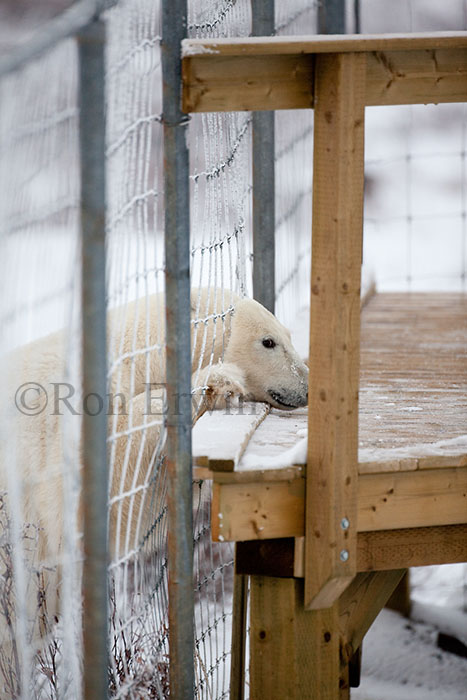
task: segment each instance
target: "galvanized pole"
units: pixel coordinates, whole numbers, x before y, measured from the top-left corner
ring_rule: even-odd
[[[167,450],[168,490],[169,647],[170,651],[170,697],[174,700],[186,700],[194,695],[194,628],[192,485],[191,438],[192,413],[191,388],[190,272],[189,158],[186,140],[188,117],[181,110],[181,40],[186,37],[187,23],[187,0],[163,0],[162,50],[164,145],[166,327]]]
[[[354,0],[354,26],[355,24],[354,30],[356,34],[360,33],[361,31],[361,15],[360,0]]]
[[[346,33],[345,0],[322,0],[318,6],[318,34],[342,34]]]
[[[83,582],[83,642],[84,700],[106,700],[108,688],[108,650],[107,519],[108,480],[107,469],[107,419],[104,403],[106,392],[106,335],[105,228],[106,191],[105,178],[105,26],[103,20],[97,19],[78,33],[79,65],[81,192],[82,272],[82,354],[83,392],[82,457],[83,461],[82,484],[84,547]]]
[[[264,111],[262,112],[253,112],[252,119],[253,196],[253,297],[273,313],[275,304],[275,172],[274,111]],[[257,36],[269,36],[274,34],[274,0],[252,1],[252,35]]]

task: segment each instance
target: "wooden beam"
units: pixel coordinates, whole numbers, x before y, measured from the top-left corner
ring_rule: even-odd
[[[396,611],[408,618],[410,617],[411,607],[410,573],[407,569],[406,572],[397,585],[386,603],[386,607]]]
[[[467,469],[462,467],[381,474],[367,474],[359,476],[358,515],[358,528],[359,532],[368,531],[443,525],[462,524],[466,522],[467,504]]]
[[[367,75],[365,105],[386,105],[466,102],[467,98],[467,49],[432,49],[428,50],[408,51],[378,51],[367,54]]]
[[[288,109],[291,104],[298,108],[312,108],[313,56],[288,56],[216,57],[208,56],[184,58],[182,65],[183,77],[183,111],[188,112],[265,110]]]
[[[306,498],[305,607],[309,609],[327,608],[334,603],[356,572],[359,353],[360,343],[360,298],[363,214],[364,128],[365,55],[356,53],[323,55],[316,56],[313,180],[313,214],[310,337],[309,436]]]
[[[247,623],[248,591],[248,576],[234,574],[234,582],[232,606],[232,630],[231,653],[230,694],[229,696],[230,700],[244,700],[245,694],[245,666]]]
[[[467,48],[467,31],[459,32],[447,32],[375,34],[321,35],[286,37],[285,36],[213,39],[187,39],[182,42],[182,56],[186,58],[196,56],[242,56],[261,55],[265,56],[280,55],[355,52],[397,51]]]
[[[295,538],[279,538],[279,539],[257,540],[244,541],[236,543],[235,569],[236,573],[250,575],[296,578],[294,566],[295,562]],[[303,572],[303,555],[300,564]]]
[[[371,571],[385,571],[394,567],[398,569],[420,566],[467,562],[467,525],[442,526],[357,533],[357,568],[358,572]],[[236,568],[239,573],[266,576],[304,578],[304,537],[268,540],[254,540],[239,542],[237,546]]]
[[[467,497],[467,468],[444,469],[416,472],[397,472],[390,474],[358,476],[358,532],[370,532],[376,538],[375,531],[386,532],[403,528],[423,528],[465,525],[465,512]],[[305,485],[303,476],[285,481],[278,480],[253,483],[213,483],[212,531],[213,539],[223,541],[238,541],[303,536],[305,531]],[[427,544],[421,535],[419,556],[414,551],[413,556],[424,560]],[[466,550],[461,548],[456,555],[457,545],[454,539],[450,556],[462,556]],[[440,543],[449,530],[440,529]],[[443,544],[438,555],[442,556]]]
[[[250,581],[250,696],[251,700],[284,700],[336,700],[340,699],[339,681],[341,677],[339,658],[339,622],[337,605],[330,609],[307,612],[303,606],[303,580],[253,576]]]
[[[313,76],[314,64],[320,48],[333,46],[339,52],[342,40],[332,43],[325,40],[322,44],[314,42],[290,43],[281,38],[281,42],[273,45],[274,51],[268,54],[264,49],[265,44],[248,44],[249,51],[237,52],[236,43],[223,45],[220,52],[189,54],[183,61],[183,110],[189,112],[296,109],[313,107]],[[449,43],[426,39],[419,41],[410,39],[398,42],[359,40],[366,52],[366,85],[363,98],[365,105],[415,104],[453,102],[464,102],[467,98],[467,47],[463,36],[459,41]],[[277,37],[270,37],[266,42],[277,40]],[[345,48],[352,45],[344,41]],[[303,52],[297,51],[302,46]]]
[[[351,658],[349,662],[348,668],[349,672],[349,687],[360,687],[361,675],[362,653],[362,647],[360,646]]]
[[[390,530],[382,531],[359,533],[357,547],[357,551],[358,571],[373,570],[384,570],[392,567],[401,568],[467,562],[467,524]]]
[[[336,604],[325,610],[304,611],[304,583],[298,579],[251,576],[250,593],[250,696],[253,700],[262,700],[266,697],[271,700],[337,700],[349,697],[348,665],[361,645],[365,634],[404,574],[404,570],[358,574]]]
[[[213,484],[212,518],[212,536],[215,541],[239,541],[303,535],[304,527],[304,514],[305,484],[303,478],[286,481],[251,483]]]
[[[339,611],[339,623],[341,639],[341,663],[346,666],[362,644],[364,636],[377,616],[404,575],[406,569],[388,571],[359,573],[341,596],[338,603]]]

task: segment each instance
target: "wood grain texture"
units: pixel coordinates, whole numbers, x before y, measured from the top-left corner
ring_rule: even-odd
[[[360,475],[358,481],[358,528],[359,532],[390,529],[458,524],[464,524],[467,519],[467,468],[444,468],[431,470],[388,474]]]
[[[246,576],[234,574],[234,583],[232,605],[232,630],[231,653],[230,690],[229,700],[244,700],[245,694],[245,666],[247,623],[248,591],[248,579]]]
[[[360,533],[358,537],[358,550],[357,554],[359,571],[372,570],[384,570],[391,567],[402,568],[467,562],[467,525],[452,525],[450,526],[441,526]]]
[[[406,571],[386,602],[385,607],[396,611],[405,617],[410,618],[411,606],[410,573],[409,570]]]
[[[183,75],[183,111],[190,112],[263,110],[289,109],[291,104],[296,108],[311,108],[313,104],[313,79],[314,61],[313,56],[294,55],[290,56],[217,57],[210,54],[185,58],[182,65]]]
[[[304,525],[305,481],[303,477],[289,481],[220,484],[214,481],[211,519],[213,540],[222,541],[239,541],[303,535]]]
[[[372,39],[361,37],[357,41],[345,36],[337,40],[323,39],[304,41],[286,40],[280,36],[267,39],[248,40],[249,44],[240,44],[234,39],[217,44],[198,40],[189,41],[183,61],[183,109],[187,112],[298,109],[313,107],[313,71],[317,56],[329,51],[344,52],[351,51],[351,45],[359,46],[358,51],[365,52],[366,80],[363,99],[365,105],[384,105],[462,102],[467,100],[467,47],[464,34],[459,37],[428,36],[424,38]]]
[[[448,469],[444,468],[425,471],[385,473],[359,476],[356,520],[358,532],[397,530],[404,528],[423,528],[444,525],[464,525],[467,519],[467,468]],[[212,535],[214,540],[225,541],[236,541],[304,536],[305,530],[305,481],[303,477],[287,481],[213,484]],[[317,571],[316,559],[311,570]]]
[[[459,32],[444,32],[362,35],[323,35],[284,37],[283,36],[216,39],[187,39],[182,42],[182,56],[186,57],[211,55],[224,56],[236,56],[259,55],[265,56],[282,55],[351,52],[398,51],[467,48],[467,31]]]
[[[250,588],[250,696],[253,700],[284,700],[338,700],[340,675],[338,610],[336,606],[327,610],[305,612],[303,605],[303,580],[252,576]]]
[[[307,609],[327,608],[333,603],[356,572],[356,514],[358,443],[358,408],[363,195],[365,55],[348,53],[316,56],[313,180],[313,214],[310,330],[309,437],[307,479],[305,605]],[[348,525],[344,528],[340,525],[344,518]]]
[[[392,568],[403,569],[411,567],[467,562],[467,524],[400,529],[357,533],[357,568],[358,572],[371,571],[385,571]],[[241,573],[248,574],[295,577],[304,578],[304,537],[240,542],[238,546],[240,553],[238,561]]]
[[[359,474],[424,470],[467,466],[467,295],[448,293],[376,294],[362,311],[359,418]],[[273,410],[253,433],[245,451],[246,456],[255,455],[262,460],[279,455],[301,439],[296,435],[307,427],[306,410],[301,409],[291,412]],[[253,470],[243,469],[241,460],[239,470],[229,474],[215,474],[214,479],[250,482],[289,479],[299,475],[302,469],[298,467]],[[196,470],[200,478],[213,478],[213,473]],[[208,418],[216,426],[215,415]]]
[[[467,49],[432,49],[409,51],[378,51],[367,54],[366,92],[365,105],[429,104],[427,103],[462,102],[467,101]]]
[[[463,443],[462,436],[467,433],[467,295],[446,293],[376,294],[364,310],[361,334],[360,420],[359,441],[359,472],[403,471],[467,465],[467,435]]]
[[[362,644],[364,636],[404,575],[406,569],[386,571],[358,573],[339,599],[339,619],[341,654],[341,664],[348,664],[351,658]]]

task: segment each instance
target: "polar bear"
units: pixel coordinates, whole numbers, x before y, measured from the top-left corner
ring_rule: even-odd
[[[154,415],[162,415],[162,392],[147,389],[163,385],[165,373],[163,295],[156,294],[133,302],[108,312],[108,325],[110,377],[110,397],[123,397],[126,411],[119,413],[116,401],[109,412],[109,441],[112,454],[109,501],[109,543],[111,556],[115,561],[126,552],[139,550],[141,531],[150,516],[151,499],[148,488],[154,454],[159,444],[162,422],[147,419]],[[193,421],[206,409],[221,408],[228,402],[242,397],[246,400],[267,402],[274,407],[289,410],[306,405],[308,393],[308,369],[293,347],[289,331],[258,302],[226,292],[195,288],[191,296],[192,330],[192,385],[194,389]],[[51,396],[46,410],[40,410],[43,397],[28,397],[28,409],[37,400],[38,411],[36,416],[18,414],[15,459],[22,484],[23,519],[40,527],[38,559],[53,566],[59,558],[63,532],[63,411],[47,411],[55,402]],[[54,387],[61,382],[67,338],[66,330],[38,340],[16,353],[9,373],[12,392],[23,383],[35,382],[44,387]],[[52,593],[47,601],[48,613],[54,616],[58,609]],[[1,489],[6,487],[4,459],[0,459]],[[58,584],[49,571],[48,592],[54,591]],[[224,294],[230,308],[224,312]],[[62,397],[62,408],[66,408],[66,400]]]

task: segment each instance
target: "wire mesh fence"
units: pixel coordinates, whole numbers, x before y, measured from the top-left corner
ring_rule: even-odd
[[[76,41],[68,38],[14,72],[0,77],[1,325],[2,380],[8,391],[1,403],[0,596],[0,697],[77,698],[82,696],[81,642],[81,419],[84,410],[95,410],[81,395],[79,237],[78,63]],[[106,63],[107,107],[107,249],[108,359],[107,394],[109,474],[109,695],[116,698],[169,697],[169,662],[166,444],[164,366],[166,357],[163,177],[163,138],[160,3],[153,0],[122,0],[104,12],[107,28]],[[365,256],[381,289],[465,288],[467,259],[466,206],[466,123],[464,106],[368,109],[366,185]],[[250,113],[195,114],[189,123],[191,231],[192,392],[196,400],[203,395],[210,373],[222,358],[238,298],[252,293],[251,140],[252,121]],[[276,312],[281,321],[291,325],[297,311],[307,304],[310,254],[313,114],[305,111],[276,113]],[[195,696],[208,699],[229,697],[233,578],[233,546],[210,542],[210,483],[197,480],[193,485],[195,633]],[[467,28],[465,3],[453,3],[448,14],[422,13],[422,4],[412,0],[394,22],[397,12],[366,2],[359,3],[362,32]],[[192,37],[248,36],[251,26],[251,8],[248,0],[190,1],[187,34]],[[276,34],[314,34],[318,26],[318,2],[276,3]],[[454,118],[461,127],[445,129]]]
[[[79,338],[78,214],[79,196],[76,47],[68,40],[0,82],[2,96],[1,127],[2,234],[1,238],[2,292],[2,381],[7,388],[2,401],[1,471],[4,496],[2,512],[2,539],[1,684],[3,697],[19,697],[31,687],[39,698],[60,689],[61,694],[80,692],[79,662],[74,650],[80,631],[78,492],[80,416],[58,410],[47,419],[44,409],[48,399],[60,402],[61,390],[80,385]],[[55,499],[48,503],[45,491],[49,478],[57,485]],[[56,385],[42,386],[42,367],[51,369],[46,381]],[[52,346],[40,337],[55,332],[56,345]],[[24,387],[15,407],[15,394],[22,382],[36,382]],[[60,599],[52,592],[60,579]],[[49,439],[54,433],[60,436],[58,440]],[[59,550],[59,539],[67,544]],[[35,643],[42,637],[40,648]]]

